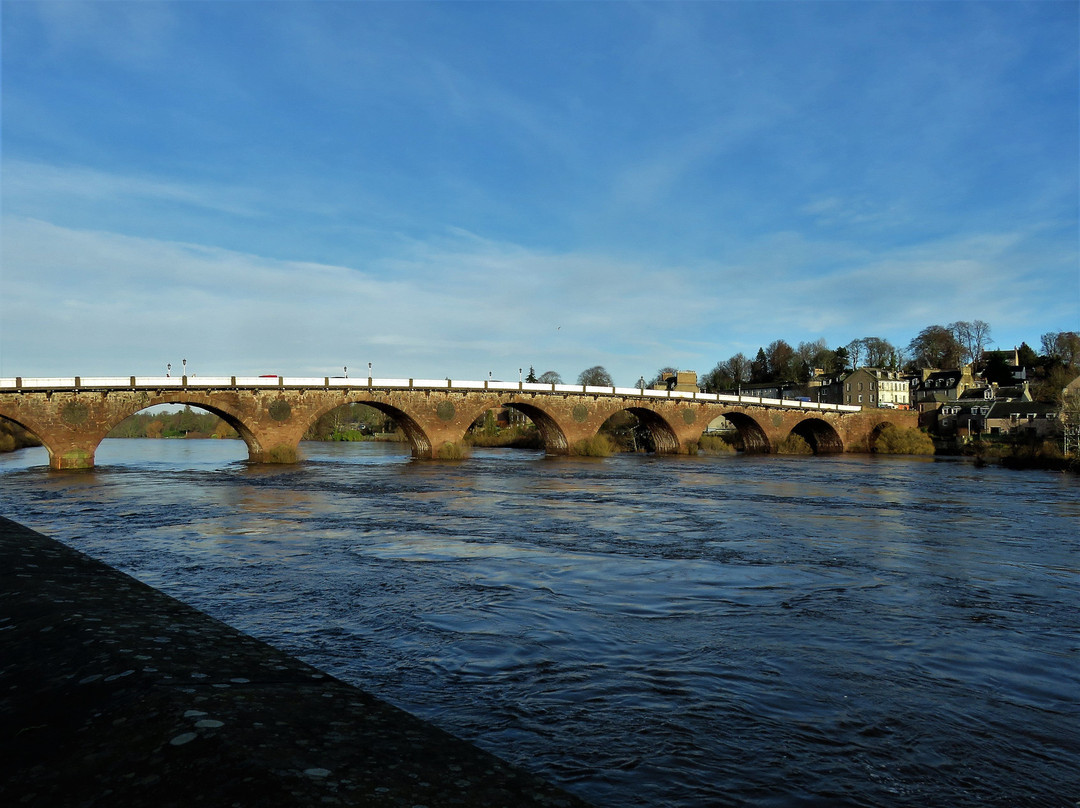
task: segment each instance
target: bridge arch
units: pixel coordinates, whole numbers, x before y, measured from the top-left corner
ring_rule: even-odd
[[[748,453],[769,453],[774,449],[766,433],[760,424],[752,417],[744,413],[733,411],[727,411],[722,414],[735,428],[738,432],[743,445],[743,450]]]
[[[802,437],[809,445],[815,454],[821,454],[840,453],[844,451],[843,440],[830,423],[818,418],[806,418],[798,423],[791,429],[791,433]]]
[[[605,423],[613,417],[624,412],[631,414],[637,419],[639,425],[648,433],[652,446],[653,451],[657,454],[671,454],[678,453],[680,449],[680,441],[671,424],[659,413],[649,408],[634,406],[628,406],[611,413]]]
[[[551,454],[566,455],[569,451],[569,444],[565,432],[553,416],[540,407],[529,403],[511,401],[506,403],[506,407],[518,410],[531,420],[536,427],[540,435],[547,453]]]
[[[112,411],[109,418],[104,421],[104,430],[101,434],[95,447],[111,432],[128,418],[154,406],[165,406],[178,404],[196,407],[211,413],[220,418],[237,432],[248,448],[249,456],[253,461],[259,459],[264,449],[254,432],[250,428],[238,415],[217,402],[211,401],[202,396],[179,393],[158,397],[148,403],[144,401],[135,402],[126,407]]]
[[[306,434],[323,416],[339,407],[355,404],[362,404],[377,410],[392,418],[405,435],[411,447],[413,456],[419,458],[431,458],[433,454],[433,442],[431,437],[414,416],[406,411],[389,403],[366,396],[354,396],[330,403],[305,414],[306,421],[300,434]]]

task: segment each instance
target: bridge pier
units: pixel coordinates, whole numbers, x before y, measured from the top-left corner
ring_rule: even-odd
[[[50,468],[57,470],[76,470],[93,468],[94,464],[97,442],[92,445],[87,442],[71,442],[61,447],[42,442],[49,454]]]

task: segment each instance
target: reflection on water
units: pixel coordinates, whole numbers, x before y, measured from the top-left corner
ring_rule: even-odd
[[[250,467],[240,441],[108,441],[99,449],[97,471],[50,474],[43,449],[0,456],[0,504],[3,514],[48,533],[576,791],[600,805],[1072,806],[1080,797],[1080,539],[1080,486],[1074,476],[970,468],[965,463],[869,457],[770,457],[554,459],[530,452],[480,450],[462,464],[415,463],[404,447],[381,444],[304,444],[307,463],[287,468]]]

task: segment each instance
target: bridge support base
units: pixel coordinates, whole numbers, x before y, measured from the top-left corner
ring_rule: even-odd
[[[50,468],[57,470],[71,470],[90,469],[94,467],[94,454],[92,451],[80,450],[70,450],[65,453],[50,453]]]

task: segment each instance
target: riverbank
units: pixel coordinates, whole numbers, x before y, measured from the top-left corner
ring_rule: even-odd
[[[405,806],[585,806],[584,802],[404,712],[291,657],[48,537],[0,517],[0,802],[7,805],[55,806],[324,805]]]

